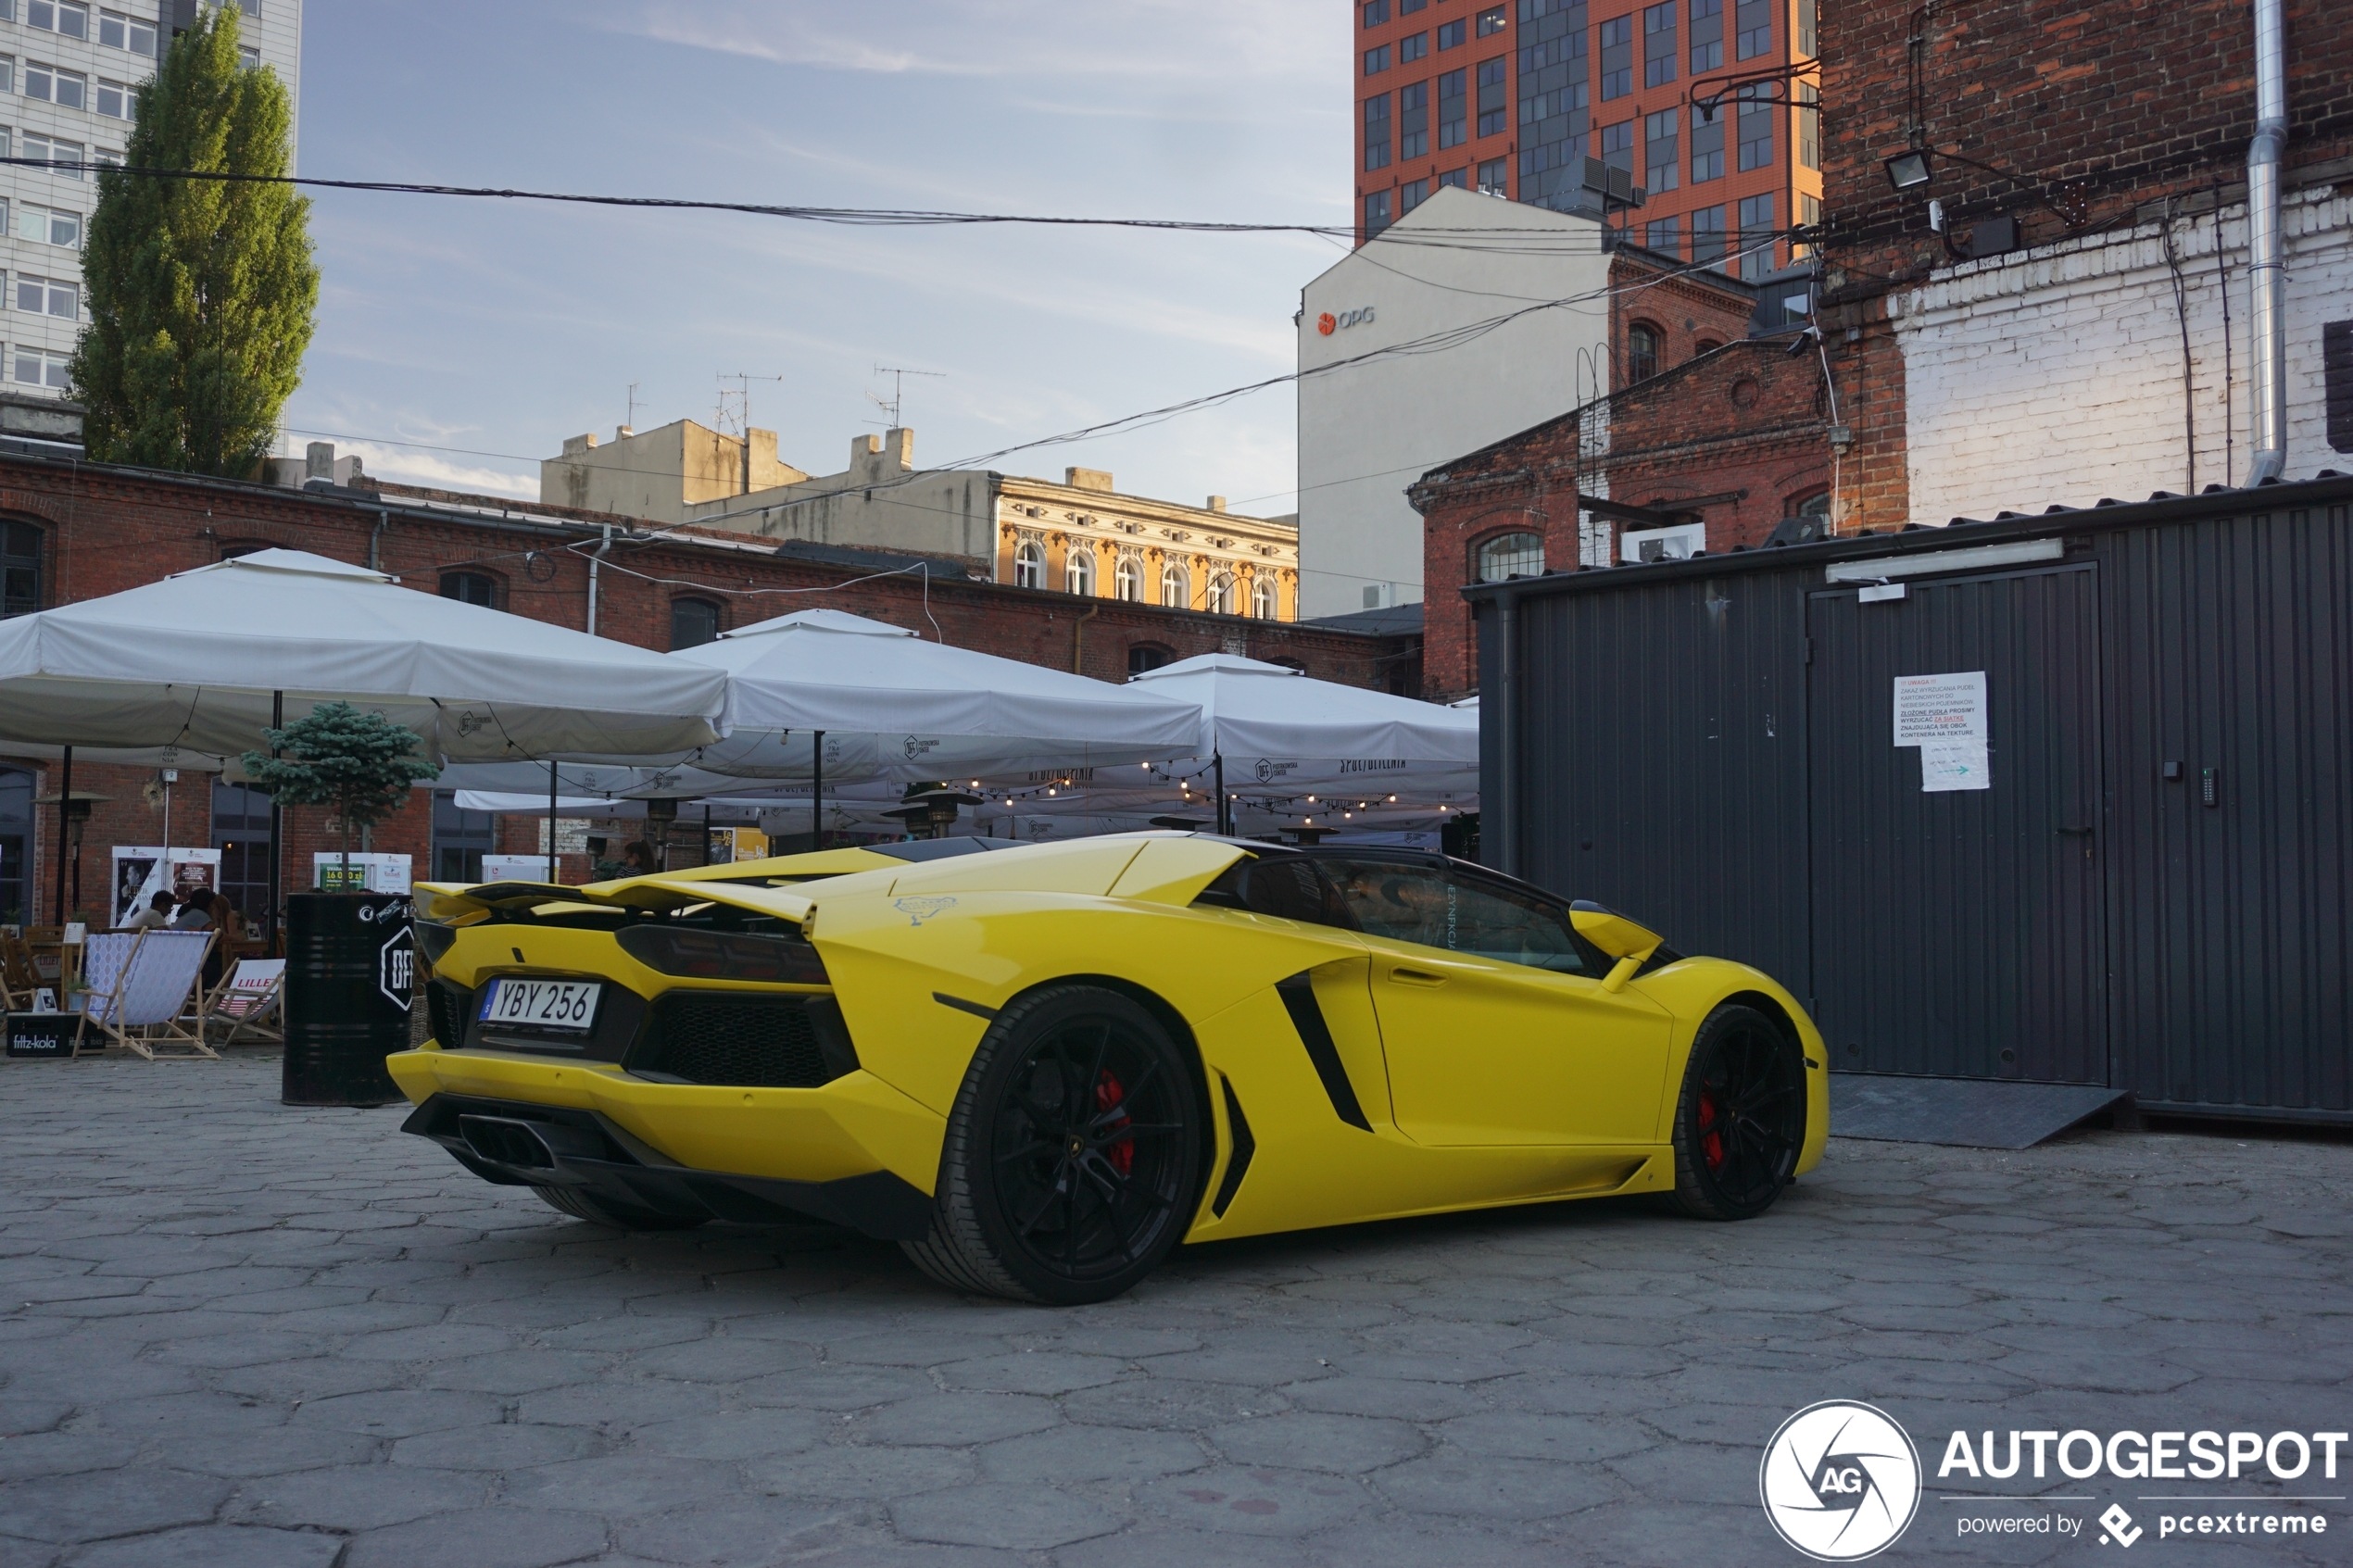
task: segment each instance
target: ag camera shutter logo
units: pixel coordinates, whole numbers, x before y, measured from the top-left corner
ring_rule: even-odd
[[[1922,1468],[1916,1449],[1905,1430],[1884,1412],[1859,1401],[1828,1400],[1807,1407],[1782,1423],[1767,1446],[1759,1474],[1760,1499],[1774,1529],[1793,1549],[1818,1562],[1845,1562],[1869,1558],[1894,1543],[1912,1522],[1922,1495]]]

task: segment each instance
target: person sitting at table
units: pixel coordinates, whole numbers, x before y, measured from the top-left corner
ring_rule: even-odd
[[[125,931],[140,931],[164,928],[170,923],[174,903],[173,896],[168,891],[159,890],[154,894],[147,906],[139,909],[124,921],[120,929]]]
[[[633,840],[623,847],[624,875],[634,876],[658,874],[660,868],[655,851],[649,844],[642,840]]]
[[[172,929],[200,931],[211,929],[214,923],[211,907],[213,892],[209,887],[196,886],[189,889],[177,915],[171,922]]]
[[[215,890],[210,909],[213,919],[221,933],[221,947],[249,941],[250,934],[247,924],[233,900],[224,893]]]

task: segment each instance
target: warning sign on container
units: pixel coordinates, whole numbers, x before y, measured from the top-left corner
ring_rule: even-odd
[[[1935,743],[1973,742],[1982,746],[1988,741],[1986,674],[1982,671],[1901,676],[1894,680],[1894,744],[1899,747]]]

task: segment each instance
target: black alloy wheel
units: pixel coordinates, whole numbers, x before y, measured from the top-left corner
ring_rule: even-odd
[[[1723,1220],[1752,1219],[1767,1210],[1791,1179],[1806,1131],[1806,1087],[1799,1047],[1780,1025],[1755,1008],[1728,1003],[1704,1020],[1692,1047],[1674,1123],[1677,1207],[1695,1217]]]
[[[1158,1264],[1183,1236],[1199,1196],[1206,1115],[1188,1058],[1149,1010],[1126,995],[1088,985],[1050,987],[1020,999],[999,1015],[975,1052],[948,1124],[929,1237],[901,1247],[931,1278],[959,1290],[1057,1305],[1090,1303],[1122,1295]]]
[[[627,1231],[645,1232],[678,1231],[694,1228],[707,1222],[705,1217],[676,1216],[634,1206],[612,1203],[593,1198],[575,1188],[535,1185],[532,1190],[547,1205],[574,1218]]]

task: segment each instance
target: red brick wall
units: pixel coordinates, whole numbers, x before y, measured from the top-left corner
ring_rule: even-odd
[[[1798,503],[1828,487],[1831,476],[1818,357],[1788,355],[1784,338],[1743,340],[1610,399],[1608,453],[1578,462],[1579,417],[1571,414],[1451,463],[1441,478],[1424,480],[1412,493],[1426,527],[1425,683],[1429,696],[1445,701],[1478,689],[1475,634],[1467,606],[1454,589],[1474,579],[1478,545],[1498,533],[1533,527],[1543,533],[1548,570],[1576,570],[1580,555],[1575,496],[1581,480],[1586,492],[1648,508],[1695,515],[1706,527],[1706,548],[1713,553],[1757,546]]]
[[[1928,198],[1941,198],[1956,237],[1982,217],[2015,215],[2028,246],[2120,227],[2178,197],[2190,211],[2244,200],[2245,157],[2253,128],[2252,23],[2245,0],[2198,0],[2129,7],[2071,0],[1994,0],[1920,12],[1921,139],[2019,178],[2011,180],[1943,157],[1930,187],[1900,194],[1891,188],[1882,163],[1912,140],[1908,38],[1917,0],[1860,0],[1823,13],[1827,335],[1855,444],[1844,480],[1856,509],[1843,528],[1900,527],[1908,516],[1902,364],[1882,296],[1922,281],[1949,259],[1927,221]],[[2337,0],[2288,0],[2289,175],[2353,155],[2353,8]]]
[[[363,500],[135,470],[0,456],[0,517],[32,522],[44,532],[43,604],[54,605],[101,596],[212,562],[237,546],[288,546],[384,569],[422,592],[436,593],[444,571],[482,571],[500,584],[500,608],[576,629],[585,629],[589,549],[599,520],[626,530],[635,521],[522,507],[477,521],[397,510],[407,500],[387,494],[388,517]],[[1058,592],[901,575],[852,583],[864,571],[778,558],[765,547],[737,548],[744,536],[686,530],[685,541],[615,545],[599,577],[599,634],[667,650],[673,598],[700,596],[719,605],[723,629],[821,606],[872,617],[963,646],[1110,681],[1125,679],[1131,646],[1148,645],[1173,659],[1216,650],[1298,661],[1311,676],[1410,694],[1420,685],[1416,642],[1103,600],[1084,604]],[[139,797],[153,770],[76,766],[75,787],[111,795],[84,830],[82,901],[94,909],[106,903],[112,846],[154,843],[161,820]],[[429,875],[430,801],[422,791],[412,806],[376,830],[378,851],[410,854],[419,875]],[[308,886],[311,852],[340,847],[321,812],[293,811],[284,851],[288,887]],[[173,839],[183,846],[210,843],[209,779],[184,769],[175,794]],[[35,810],[36,911],[52,917],[57,814],[45,806]],[[55,790],[55,763],[17,763],[45,773],[37,794]],[[537,828],[525,821],[520,853],[537,852]],[[585,859],[569,858],[567,875],[585,874]]]

